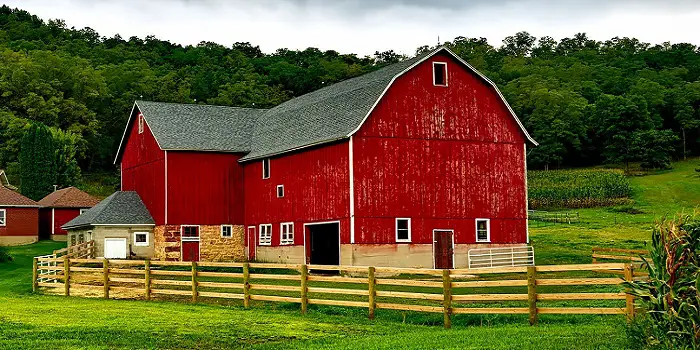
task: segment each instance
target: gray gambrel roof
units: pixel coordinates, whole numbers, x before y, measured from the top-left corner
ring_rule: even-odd
[[[119,191],[114,193],[93,207],[62,226],[63,229],[67,229],[90,226],[101,225],[153,225],[156,223],[137,193],[132,191]]]
[[[160,147],[165,150],[196,150],[247,153],[240,161],[268,157],[303,148],[348,138],[358,130],[395,79],[426,59],[441,51],[447,52],[490,85],[501,98],[528,141],[537,145],[505,100],[495,84],[447,48],[442,47],[424,54],[326,87],[292,99],[268,110],[214,106],[173,104],[137,101],[135,105],[142,112]],[[129,127],[127,124],[115,163],[119,161]]]

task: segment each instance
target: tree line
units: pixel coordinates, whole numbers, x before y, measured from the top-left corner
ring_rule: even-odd
[[[114,171],[112,160],[130,110],[135,99],[184,103],[203,103],[247,107],[269,107],[330,84],[363,74],[406,57],[391,50],[364,57],[313,48],[302,50],[279,49],[273,53],[263,53],[258,46],[243,41],[228,47],[204,41],[197,45],[183,46],[149,36],[142,38],[103,37],[90,28],[68,28],[62,20],[43,20],[25,11],[2,6],[0,10],[0,168],[7,168],[9,173],[19,174],[21,140],[33,123],[48,126],[63,154],[74,158],[60,161],[69,164],[74,160],[83,172]],[[491,46],[484,38],[459,37],[445,44],[496,83],[532,135],[541,145],[529,151],[529,165],[533,168],[572,167],[608,163],[642,162],[645,167],[666,168],[671,159],[700,154],[700,53],[697,47],[688,43],[650,45],[633,38],[613,38],[603,42],[590,39],[583,33],[556,41],[550,37],[536,38],[525,31],[504,39],[500,47]],[[416,50],[417,54],[432,48],[424,45]]]

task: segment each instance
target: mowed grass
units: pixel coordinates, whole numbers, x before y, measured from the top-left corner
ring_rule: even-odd
[[[30,246],[12,248],[13,262],[0,264],[0,349],[212,349],[233,348],[388,349],[623,349],[628,347],[624,316],[542,315],[538,326],[530,327],[525,316],[489,315],[459,315],[454,317],[452,329],[446,330],[441,327],[442,315],[378,310],[376,321],[368,320],[364,309],[310,306],[308,315],[300,315],[298,304],[255,304],[247,310],[237,303],[227,305],[195,304],[160,301],[105,300],[31,294],[31,257],[48,253],[64,244],[53,242],[41,242]],[[631,179],[634,203],[623,207],[580,209],[582,224],[532,227],[530,237],[535,248],[537,264],[589,263],[592,246],[644,248],[654,221],[666,215],[691,211],[700,204],[700,179],[694,170],[699,160],[674,163],[674,169]]]
[[[365,309],[311,306],[308,315],[300,315],[298,304],[255,304],[247,310],[238,303],[228,305],[190,304],[185,302],[110,300],[31,294],[31,257],[49,252],[63,244],[51,242],[42,242],[29,246],[12,248],[13,262],[0,264],[0,349],[182,349],[263,348],[284,349],[299,348],[322,349],[395,349],[571,349],[574,344],[577,349],[621,349],[627,346],[624,317],[620,316],[542,316],[537,327],[528,326],[526,315],[459,315],[454,317],[453,328],[446,330],[441,327],[442,315],[378,310],[376,320],[367,320]]]

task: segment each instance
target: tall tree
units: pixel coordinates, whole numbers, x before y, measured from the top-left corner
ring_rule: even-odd
[[[34,200],[38,200],[51,193],[56,180],[55,157],[56,152],[51,132],[46,125],[39,123],[32,123],[25,133],[22,139],[19,158],[20,166],[20,190],[22,194]]]

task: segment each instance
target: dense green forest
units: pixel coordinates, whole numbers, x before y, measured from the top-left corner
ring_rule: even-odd
[[[68,149],[83,172],[115,171],[112,160],[131,107],[136,99],[188,103],[202,103],[249,107],[269,107],[332,83],[362,74],[405,57],[392,51],[378,52],[370,58],[311,48],[304,50],[280,49],[271,54],[263,53],[257,45],[241,42],[228,47],[204,41],[195,46],[183,46],[149,36],[145,38],[101,37],[95,30],[68,28],[62,20],[43,20],[24,11],[2,6],[0,10],[0,167],[18,175],[22,139],[35,121],[48,126],[59,148]],[[652,45],[630,38],[614,38],[603,42],[592,40],[582,33],[557,41],[547,36],[538,39],[524,31],[504,39],[501,47],[494,47],[482,38],[459,37],[445,44],[495,82],[532,135],[541,145],[530,150],[529,161],[531,168],[561,168],[610,163],[625,164],[639,162],[648,167],[666,167],[670,159],[700,153],[700,52],[696,46],[684,43]],[[417,49],[416,54],[431,49],[425,46]],[[63,159],[69,165],[73,159]]]

